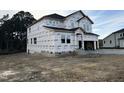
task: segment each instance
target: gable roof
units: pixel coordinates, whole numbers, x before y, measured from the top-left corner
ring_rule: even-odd
[[[51,18],[60,19],[64,19],[65,17],[61,15],[55,13],[53,14],[52,14],[44,16],[44,18]]]
[[[124,28],[122,29],[121,29],[112,33],[104,38],[103,40],[107,38],[113,34],[124,32]]]
[[[124,28],[122,29],[121,29],[117,31],[113,32],[114,33],[119,33],[124,32]]]
[[[84,18],[86,18],[93,24],[95,23],[87,16],[85,16],[76,21],[79,21]]]
[[[78,11],[77,11],[66,16],[66,18],[70,16],[79,12],[84,16],[86,15],[80,10]]]
[[[53,14],[47,15],[42,17],[29,26],[27,27],[30,27],[40,21],[45,18],[49,18],[58,19],[62,21],[66,19],[64,18],[66,18],[74,14],[79,12],[85,17],[93,24],[93,21],[80,10],[78,11],[77,11],[69,15],[65,16],[60,15],[55,13]]]
[[[53,14],[47,15],[42,17],[29,26],[30,27],[35,24],[42,20],[42,19],[46,18],[50,18],[62,20],[66,17],[63,16],[55,13]]]

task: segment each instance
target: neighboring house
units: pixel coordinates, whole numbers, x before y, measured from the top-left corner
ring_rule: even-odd
[[[105,38],[103,40],[103,48],[124,48],[124,29],[120,29],[122,30],[119,30],[115,32],[114,32]]]
[[[99,39],[99,48],[102,48],[103,46],[103,40],[101,39]]]
[[[60,15],[56,14],[47,15],[41,18],[36,22],[29,27],[28,26],[27,33],[27,41],[28,39],[27,48],[27,52],[30,53],[48,53],[53,54],[58,53],[60,54],[64,52],[72,52],[78,49],[87,50],[97,50],[95,49],[99,48],[98,39],[98,35],[93,33],[92,32],[92,27],[93,21],[81,11],[77,11],[65,17]]]

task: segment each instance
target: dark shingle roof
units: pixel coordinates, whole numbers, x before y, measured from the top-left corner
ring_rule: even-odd
[[[57,30],[63,30],[70,31],[74,31],[78,29],[80,28],[77,28],[68,29],[64,28],[60,28],[56,27],[44,26],[44,27]]]
[[[81,29],[84,33],[84,34],[93,35],[100,36],[98,35],[93,33],[87,32],[83,29],[79,27],[70,29],[62,28],[54,27],[44,26],[44,27],[52,29],[59,30],[72,31],[73,32],[77,30],[77,29]]]
[[[66,18],[78,12],[80,12],[84,17],[88,18],[89,22],[90,20],[92,24],[94,22],[80,10],[78,11],[77,11],[69,15],[65,16],[64,16],[57,14],[56,13],[44,16],[43,17],[39,19],[35,22],[29,26],[29,27],[40,21],[45,18],[52,18],[62,20],[62,21]]]
[[[86,18],[93,24],[95,23],[87,16],[85,16],[76,21],[79,21],[84,18]]]
[[[80,10],[78,11],[77,11],[66,16],[66,18],[78,12],[79,12],[84,16],[86,15]]]
[[[86,32],[85,34],[93,35],[100,36],[98,34]]]
[[[121,29],[115,32],[112,33],[117,33],[124,32],[124,29]]]
[[[122,29],[121,29],[112,33],[104,38],[103,40],[107,38],[113,34],[124,32],[124,28]]]
[[[64,19],[65,17],[61,15],[55,13],[53,14],[44,16],[44,19],[46,17],[51,18],[60,19]]]
[[[55,13],[53,14],[47,15],[42,17],[35,22],[29,26],[29,27],[35,24],[45,18],[51,18],[55,19],[64,20],[65,17],[61,15]]]

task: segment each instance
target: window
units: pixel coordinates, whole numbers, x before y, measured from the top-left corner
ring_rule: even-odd
[[[32,37],[31,39],[31,45],[32,43]]]
[[[110,41],[110,45],[112,43],[111,39]]]
[[[84,26],[84,30],[86,30],[86,25],[84,23],[83,28]]]
[[[61,43],[65,43],[65,35],[61,35]]]
[[[87,24],[87,31],[89,31],[89,26]]]
[[[105,45],[105,40],[104,43]]]
[[[72,21],[71,26],[74,27],[74,23]]]
[[[122,37],[122,34],[120,34],[120,37]]]
[[[31,28],[29,28],[29,34],[31,32]]]
[[[67,43],[71,43],[70,36],[67,36]]]
[[[37,38],[34,38],[34,44],[37,44]]]

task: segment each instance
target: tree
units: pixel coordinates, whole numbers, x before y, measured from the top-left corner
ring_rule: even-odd
[[[8,50],[15,51],[13,50],[18,50],[22,51],[26,50],[26,44],[27,36],[26,38],[27,34],[27,27],[33,23],[33,22],[37,20],[30,14],[32,13],[21,11],[19,12],[14,15],[13,16],[12,18],[4,22],[4,23],[0,28],[1,35],[3,39],[4,44],[1,45],[6,48]]]
[[[5,34],[3,30],[2,29],[2,25],[8,20],[9,16],[9,14],[5,15],[4,14],[2,18],[0,18],[0,49],[3,49],[5,44],[4,42],[3,42],[5,38]]]
[[[14,26],[14,30],[13,31],[15,32],[13,32],[15,40],[14,42],[18,41],[18,43],[15,48],[25,50],[26,48],[27,32],[26,34],[27,30],[27,27],[33,23],[33,22],[37,20],[35,19],[34,19],[33,15],[32,15],[28,12],[21,11],[19,12],[13,16],[11,20],[12,20]]]

